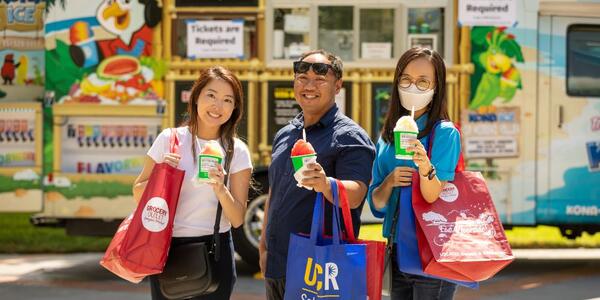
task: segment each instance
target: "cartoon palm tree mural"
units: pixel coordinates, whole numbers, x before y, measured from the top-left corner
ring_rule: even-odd
[[[476,109],[485,108],[492,105],[498,97],[502,98],[504,103],[509,102],[512,100],[517,90],[522,88],[521,76],[520,71],[516,68],[515,63],[524,61],[520,45],[515,40],[513,35],[505,32],[506,27],[474,27],[471,34],[472,40],[472,59],[476,68],[474,75],[472,76],[474,92],[469,107],[471,109]]]
[[[54,6],[56,2],[56,0],[46,0],[46,12],[48,12],[50,8]],[[66,0],[59,0],[60,7],[64,9],[65,8],[65,4]]]

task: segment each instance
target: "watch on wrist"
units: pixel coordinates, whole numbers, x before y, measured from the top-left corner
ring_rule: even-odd
[[[432,163],[431,166],[431,167],[428,173],[424,175],[422,173],[421,176],[424,177],[428,178],[428,180],[432,180],[435,175],[436,175],[435,170],[435,168]]]

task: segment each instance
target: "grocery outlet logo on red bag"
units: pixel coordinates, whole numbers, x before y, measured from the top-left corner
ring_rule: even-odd
[[[167,203],[164,198],[158,197],[152,197],[147,203],[142,213],[142,223],[144,227],[149,231],[154,232],[159,232],[165,229],[168,223],[169,219],[169,209]]]

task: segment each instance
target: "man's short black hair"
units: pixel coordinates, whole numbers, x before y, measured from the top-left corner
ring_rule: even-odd
[[[322,49],[317,49],[319,50],[313,50],[303,53],[299,60],[300,61],[302,61],[307,57],[314,54],[320,54],[326,57],[331,63],[332,68],[335,76],[338,80],[342,78],[343,70],[343,63],[341,58],[327,51]]]

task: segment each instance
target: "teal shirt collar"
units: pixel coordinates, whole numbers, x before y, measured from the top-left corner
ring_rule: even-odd
[[[428,112],[425,113],[415,120],[417,124],[419,131],[423,131],[426,126],[428,119]]]

